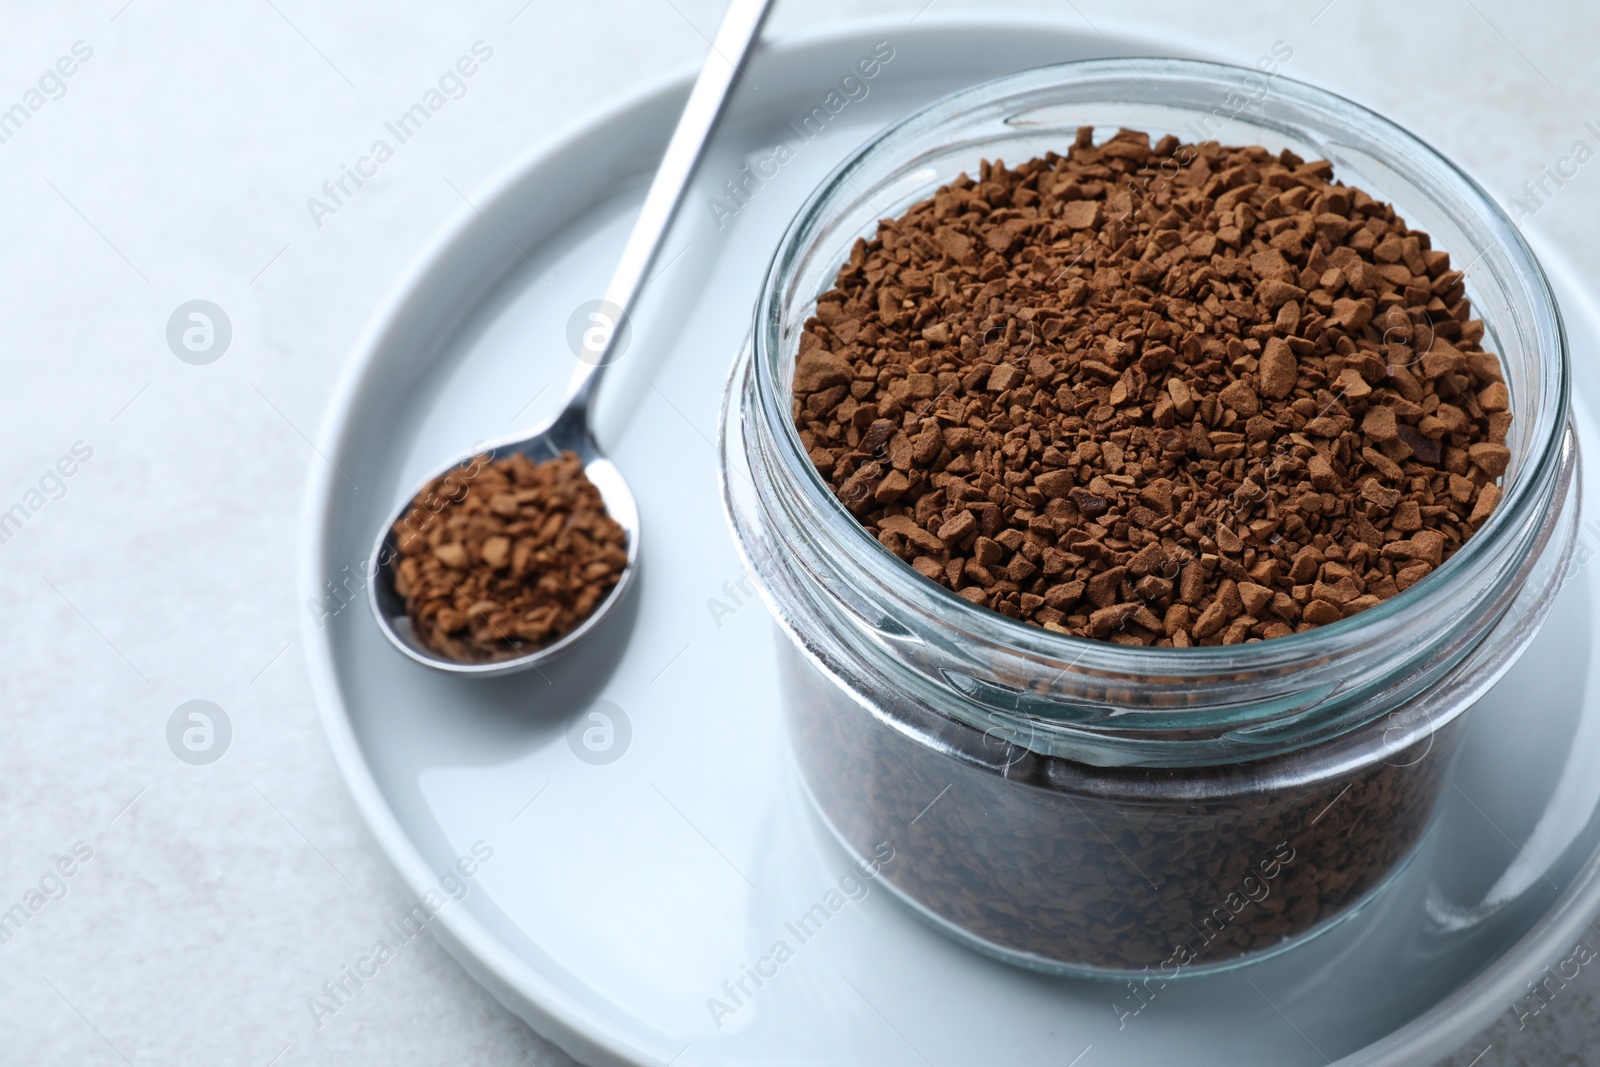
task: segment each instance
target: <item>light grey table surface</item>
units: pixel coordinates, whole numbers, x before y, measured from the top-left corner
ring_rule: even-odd
[[[571,1063],[494,1002],[429,938],[419,938],[335,1018],[317,1023],[306,1005],[403,902],[402,889],[364,832],[326,750],[298,648],[295,579],[302,489],[329,392],[360,331],[403,267],[477,187],[554,130],[647,81],[698,62],[720,14],[719,0],[455,0],[353,0],[331,7],[300,0],[22,0],[7,4],[0,41],[0,356],[0,512],[22,502],[29,517],[0,544],[0,709],[0,910],[44,886],[49,898],[0,949],[0,1064]],[[1579,3],[1182,0],[971,3],[956,0],[780,2],[769,37],[863,16],[932,18],[961,9],[1047,10],[1100,28],[1144,24],[1188,34],[1251,59],[1280,37],[1295,46],[1292,75],[1325,85],[1389,114],[1464,164],[1504,203],[1566,153],[1600,114],[1600,12]],[[1595,977],[1591,968],[1524,1028],[1508,1010],[1452,1059],[1453,1067],[1595,1063],[1600,1033]],[[320,227],[306,205],[381,125],[480,39],[494,50],[460,99]],[[1594,280],[1600,276],[1600,165],[1584,168],[1531,219]],[[201,367],[175,359],[165,335],[173,310],[199,296],[225,309],[233,334],[223,358]],[[223,707],[233,730],[225,758],[207,767],[180,763],[167,743],[168,718],[192,698]],[[92,855],[55,879],[49,873],[75,846]],[[76,448],[81,461],[59,482],[45,473]],[[18,129],[2,111],[38,102]]]

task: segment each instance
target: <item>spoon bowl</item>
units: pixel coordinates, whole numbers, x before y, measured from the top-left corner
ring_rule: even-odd
[[[402,653],[419,664],[450,673],[480,677],[496,677],[536,668],[581,641],[621,600],[635,576],[640,540],[640,521],[636,502],[625,478],[594,440],[580,409],[568,408],[546,427],[533,433],[486,445],[466,461],[488,464],[520,452],[537,464],[570,451],[579,457],[587,477],[600,493],[608,515],[625,530],[628,561],[617,582],[578,625],[557,640],[519,653],[510,650],[501,658],[479,661],[460,661],[433,650],[420,640],[395,584],[400,557],[394,528],[412,507],[416,494],[404,500],[384,524],[371,557],[374,569],[367,584],[370,606],[381,631]],[[466,464],[458,460],[433,472],[424,485]]]

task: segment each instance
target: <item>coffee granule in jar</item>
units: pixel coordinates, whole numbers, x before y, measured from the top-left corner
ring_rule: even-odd
[[[477,459],[432,481],[394,528],[398,557],[395,585],[419,638],[432,650],[463,662],[492,661],[526,653],[555,642],[578,626],[615,586],[627,565],[627,534],[606,512],[603,500],[575,454],[569,452],[538,464],[518,452],[492,463]]]
[[[1125,129],[1098,147],[1085,127],[1065,157],[1052,153],[1014,168],[985,161],[976,181],[964,175],[858,242],[802,332],[793,385],[795,419],[804,448],[840,499],[889,552],[971,602],[1057,632],[1138,645],[1218,645],[1282,636],[1352,616],[1424,579],[1493,513],[1508,464],[1509,396],[1498,357],[1481,349],[1484,325],[1472,317],[1461,272],[1387,204],[1334,181],[1331,164],[1255,147],[1194,146]]]
[[[988,946],[1051,966],[1171,977],[1271,951],[1333,923],[1366,900],[1403,866],[1424,838],[1463,737],[1465,718],[1360,770],[1309,784],[1282,786],[1295,772],[1296,756],[1239,766],[1182,769],[1094,766],[1026,750],[912,700],[895,701],[886,715],[871,714],[785,644],[779,661],[794,752],[813,797],[837,835],[859,856],[886,839],[896,844],[896,860],[881,876],[929,915]],[[1140,794],[1160,792],[1180,780],[1187,788],[1162,800]]]

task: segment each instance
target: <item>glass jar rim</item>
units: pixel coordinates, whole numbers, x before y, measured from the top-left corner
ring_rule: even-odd
[[[1560,465],[1563,435],[1568,419],[1570,369],[1564,327],[1549,284],[1520,232],[1487,192],[1439,152],[1395,123],[1341,96],[1279,75],[1273,76],[1273,95],[1340,127],[1361,130],[1388,149],[1380,158],[1411,180],[1424,172],[1453,197],[1434,204],[1462,224],[1469,222],[1491,237],[1473,264],[1485,262],[1499,288],[1515,296],[1528,311],[1533,331],[1532,350],[1544,368],[1539,389],[1516,414],[1533,419],[1529,451],[1508,479],[1495,513],[1446,561],[1422,581],[1365,611],[1311,630],[1246,644],[1184,648],[1132,647],[1043,630],[969,602],[924,577],[886,551],[834,495],[806,453],[790,413],[791,383],[781,371],[784,353],[780,349],[785,282],[798,254],[863,168],[972,108],[1068,85],[1083,86],[1136,74],[1147,82],[1232,88],[1227,79],[1261,72],[1225,64],[1162,58],[1124,58],[1077,61],[1035,68],[984,82],[936,101],[883,130],[860,147],[813,192],[785,232],[763,282],[754,324],[754,394],[764,422],[779,429],[772,435],[788,486],[799,494],[812,518],[845,528],[842,541],[851,563],[892,595],[956,622],[975,636],[1025,654],[1090,669],[1178,677],[1197,671],[1283,668],[1308,657],[1322,658],[1329,646],[1386,627],[1397,630],[1434,610],[1455,575],[1474,569],[1516,533],[1522,513]],[[1250,113],[1249,120],[1272,128],[1272,120]]]

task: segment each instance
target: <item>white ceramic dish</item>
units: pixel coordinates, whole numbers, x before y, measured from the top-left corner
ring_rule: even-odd
[[[1126,987],[1035,976],[982,958],[930,931],[880,889],[837,893],[850,865],[807,806],[788,764],[776,709],[772,624],[744,580],[719,509],[713,437],[724,378],[746,328],[759,276],[787,219],[820,178],[871,131],[938,95],[1011,69],[1105,53],[1179,54],[1183,49],[1125,37],[1109,42],[1051,21],[936,20],[931,13],[914,22],[858,26],[766,46],[749,75],[760,90],[737,98],[636,318],[635,343],[609,382],[598,430],[635,487],[649,532],[636,589],[588,643],[540,674],[482,681],[441,676],[405,660],[380,637],[357,586],[375,522],[439,459],[547,415],[567,370],[566,320],[604,282],[688,78],[648,90],[532,154],[474,202],[410,274],[363,344],[331,407],[320,448],[360,490],[328,466],[315,467],[308,492],[303,577],[307,657],[331,747],[374,837],[421,900],[477,841],[493,851],[429,928],[506,1005],[586,1062],[649,1065],[1032,1062],[1136,1065],[1166,1063],[1421,1064],[1447,1052],[1522,996],[1526,978],[1565,956],[1600,901],[1600,780],[1584,770],[1600,759],[1600,695],[1590,690],[1595,568],[1578,567],[1536,645],[1481,705],[1438,830],[1395,886],[1374,905],[1316,942],[1250,969],[1170,984],[1132,1016]],[[1595,383],[1582,358],[1600,346],[1600,316],[1559,261],[1546,255],[1576,353],[1579,439],[1595,443]],[[879,41],[894,51],[861,95],[837,83]],[[815,905],[834,906],[821,930],[802,940],[788,925]],[[767,179],[736,202],[725,191],[747,165]],[[612,748],[597,755],[582,746],[583,730],[604,727],[608,715]],[[830,116],[810,140],[796,131],[816,107]],[[1581,557],[1600,545],[1585,527]]]

